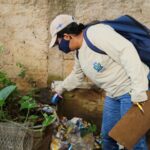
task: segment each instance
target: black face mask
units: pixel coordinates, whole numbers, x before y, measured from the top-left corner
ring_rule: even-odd
[[[63,37],[59,44],[59,50],[60,50],[65,53],[69,53],[71,51],[69,47],[70,40],[69,42],[69,40],[65,40]]]

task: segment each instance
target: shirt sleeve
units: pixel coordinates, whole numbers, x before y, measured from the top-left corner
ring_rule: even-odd
[[[108,55],[109,56],[125,69],[125,70],[131,81],[131,90],[130,92],[131,96],[131,100],[134,102],[141,102],[147,100],[147,97],[146,92],[148,89],[148,78],[147,80],[148,67],[141,62],[140,58],[133,44],[115,31],[114,29],[107,25],[95,25],[97,26],[92,28],[92,27],[88,29],[87,35],[90,41],[96,46],[107,53]]]
[[[81,85],[84,80],[84,76],[85,76],[80,66],[79,60],[75,57],[75,63],[72,71],[65,79],[62,83],[55,87],[55,91],[60,94],[61,94],[65,91],[68,90],[66,91],[70,91],[76,88]]]

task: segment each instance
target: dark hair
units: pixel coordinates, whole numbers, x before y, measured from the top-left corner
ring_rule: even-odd
[[[80,23],[80,24],[75,23],[77,22],[73,22],[70,24],[62,30],[57,33],[58,38],[59,37],[63,37],[64,35],[64,33],[70,34],[74,34],[77,35],[81,33],[84,28],[85,30],[85,25]]]
[[[81,33],[85,28],[90,26],[95,25],[101,22],[97,20],[95,20],[91,22],[86,24],[87,25],[85,25],[81,23],[77,24],[78,23],[74,22],[70,24],[62,30],[57,33],[57,36],[61,38],[64,36],[64,33],[70,34],[74,34],[77,35]]]

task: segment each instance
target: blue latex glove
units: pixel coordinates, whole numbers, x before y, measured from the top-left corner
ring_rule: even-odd
[[[63,97],[57,93],[55,93],[52,97],[50,101],[51,103],[52,104],[57,105],[59,101],[60,102],[63,98]]]

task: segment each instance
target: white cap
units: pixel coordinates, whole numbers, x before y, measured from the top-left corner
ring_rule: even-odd
[[[74,18],[72,16],[64,14],[62,14],[57,16],[56,16],[54,20],[51,22],[50,29],[50,33],[52,38],[49,46],[50,48],[53,47],[56,41],[57,37],[57,33],[66,27],[73,22],[75,22]]]

